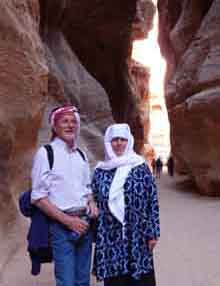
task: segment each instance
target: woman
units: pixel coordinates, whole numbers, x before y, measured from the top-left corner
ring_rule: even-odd
[[[92,182],[92,190],[99,209],[99,216],[97,220],[97,226],[96,245],[94,261],[94,271],[98,280],[104,280],[104,286],[154,286],[155,282],[153,260],[153,249],[156,244],[160,233],[159,222],[159,212],[156,187],[151,173],[143,158],[135,153],[133,149],[134,143],[133,137],[127,124],[113,124],[107,128],[105,135],[105,161],[98,163],[95,170]]]

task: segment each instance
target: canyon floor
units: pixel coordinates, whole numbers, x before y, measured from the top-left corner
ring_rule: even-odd
[[[165,172],[160,179],[157,179],[161,216],[161,238],[155,250],[155,263],[157,286],[220,286],[220,270],[219,265],[220,249],[219,245],[220,239],[220,198],[209,198],[201,196],[195,193],[185,177],[176,177],[170,178]],[[30,276],[30,268],[29,259],[25,250],[26,245],[24,244],[18,248],[16,253],[8,263],[4,271],[0,275],[0,286],[50,286],[55,285],[52,271],[52,265],[44,265],[38,278]],[[96,283],[93,276],[90,284],[93,286],[97,285],[101,286],[103,283]]]

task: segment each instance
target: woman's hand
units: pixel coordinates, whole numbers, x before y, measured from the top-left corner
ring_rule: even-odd
[[[154,251],[153,250],[157,243],[157,240],[155,239],[150,239],[152,240],[148,240],[148,246],[150,250],[150,251]]]
[[[88,203],[88,207],[87,205],[89,216],[92,218],[97,218],[98,216],[98,209],[96,204],[94,200],[90,200]]]

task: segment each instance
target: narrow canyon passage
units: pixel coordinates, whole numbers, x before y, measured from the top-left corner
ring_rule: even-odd
[[[220,286],[219,256],[220,226],[219,222],[220,220],[220,201],[214,198],[203,197],[191,192],[190,187],[186,185],[180,177],[172,179],[166,174],[163,174],[161,179],[157,181],[159,190],[159,197],[161,213],[161,238],[155,252],[155,258],[157,281],[157,286]],[[36,279],[29,275],[30,266],[28,256],[24,257],[26,245],[23,245],[15,256],[11,260],[7,266],[3,276],[1,278],[0,286],[9,286],[13,285],[20,286],[49,286],[54,285],[52,269],[51,265],[43,266],[41,275]],[[97,284],[92,280],[92,286],[102,286],[102,283]]]
[[[203,197],[189,192],[181,191],[182,185],[178,180],[177,185],[165,174],[159,182],[162,232],[161,240],[156,250],[157,280],[159,286],[220,286],[220,276],[218,256],[220,252],[217,247],[220,238],[219,213],[220,200],[214,196],[220,196],[220,112],[220,31],[219,26],[220,0],[135,0],[110,1],[22,0],[0,1],[1,16],[0,21],[0,111],[0,241],[0,286],[54,286],[52,269],[51,265],[44,267],[39,278],[34,279],[29,275],[30,269],[29,260],[26,250],[26,233],[28,227],[18,208],[18,195],[30,187],[30,173],[33,157],[38,146],[48,142],[50,135],[50,127],[48,123],[48,115],[55,106],[68,103],[76,105],[81,114],[81,147],[85,151],[92,166],[103,157],[103,135],[106,128],[114,122],[126,122],[130,124],[136,143],[136,151],[141,152],[145,155],[154,155],[152,146],[161,147],[154,152],[166,160],[171,148],[175,163],[175,168],[188,174],[197,186],[197,192],[214,198]],[[158,15],[158,34],[154,34],[154,43],[150,51],[144,47],[137,58],[132,58],[132,46],[135,41],[149,40],[152,34],[153,20],[154,15]],[[155,65],[154,76],[152,67],[139,60],[143,57]],[[159,61],[158,50],[163,58],[163,63]],[[163,116],[167,109],[169,120]],[[169,125],[170,132],[162,133]],[[168,142],[165,152],[162,145]],[[165,65],[166,61],[166,74],[164,79]],[[156,89],[152,90],[152,82]]]

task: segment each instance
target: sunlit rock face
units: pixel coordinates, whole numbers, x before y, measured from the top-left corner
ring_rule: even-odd
[[[133,93],[136,97],[138,104],[139,125],[140,126],[136,125],[136,129],[140,128],[139,129],[139,133],[140,137],[137,139],[136,137],[136,146],[137,150],[140,150],[144,155],[145,151],[144,148],[144,144],[148,144],[148,137],[150,124],[149,111],[150,113],[149,98],[149,76],[150,78],[149,70],[144,66],[137,62],[133,60],[131,60],[129,66],[129,73],[131,77],[132,83],[131,88],[133,91]]]
[[[42,43],[38,33],[39,17],[39,6],[36,1],[28,1],[1,1],[0,4],[1,15],[0,20],[0,120],[0,140],[1,144],[0,159],[0,221],[7,222],[9,212],[14,213],[14,207],[12,203],[13,193],[18,186],[24,186],[24,181],[23,179],[24,171],[29,165],[37,137],[37,133],[39,128],[47,90],[48,70],[44,56]],[[5,210],[9,210],[5,216]]]
[[[166,98],[171,126],[171,132],[172,148],[181,170],[186,172],[192,176],[198,187],[200,193],[212,195],[220,195],[220,155],[219,151],[220,137],[220,115],[219,111],[220,105],[220,33],[219,24],[220,4],[219,0],[207,1],[177,1],[161,0],[158,4],[159,8],[160,26],[160,41],[161,49],[168,61],[168,69],[166,85]]]
[[[155,11],[155,7],[150,0],[138,0],[140,1],[136,1],[136,13],[132,23],[132,38],[135,40],[142,40],[142,39],[147,37],[149,31],[152,27],[152,15],[154,15]]]
[[[45,103],[45,96],[47,92],[48,70],[44,54],[43,46],[38,32],[39,22],[39,5],[38,1],[27,1],[23,0],[13,1],[0,1],[0,67],[0,142],[1,146],[0,151],[0,238],[1,242],[0,249],[1,254],[0,263],[0,284],[3,285],[4,276],[3,272],[7,267],[20,244],[22,230],[19,223],[19,218],[16,204],[18,191],[27,187],[27,172],[30,166],[33,153],[36,144],[38,131],[40,127],[42,113]]]

